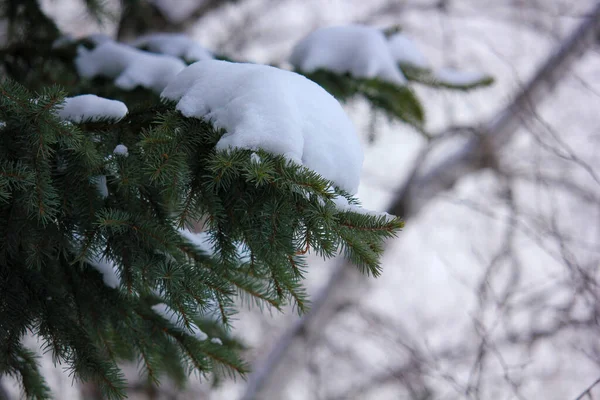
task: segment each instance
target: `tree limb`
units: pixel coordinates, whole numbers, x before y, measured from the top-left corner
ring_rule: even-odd
[[[464,176],[487,167],[486,160],[508,143],[519,126],[534,115],[533,111],[555,88],[559,80],[580,57],[596,43],[600,30],[600,1],[574,31],[559,45],[557,49],[545,62],[530,81],[521,89],[512,102],[478,130],[480,134],[468,142],[464,147],[424,173],[419,173],[417,166],[387,210],[392,214],[400,215],[407,219],[415,216],[427,203],[435,195],[453,187]],[[336,265],[328,283],[315,298],[311,311],[293,323],[275,344],[265,358],[255,364],[254,371],[250,376],[242,400],[254,400],[268,383],[282,381],[276,378],[277,372],[281,373],[283,361],[297,340],[309,335],[313,326],[321,331],[337,312],[342,304],[349,304],[345,300],[352,291],[347,285],[364,285],[364,281],[358,272],[341,261]]]

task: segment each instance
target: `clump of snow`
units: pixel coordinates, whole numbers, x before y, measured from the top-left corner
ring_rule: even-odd
[[[128,156],[128,149],[125,145],[121,144],[118,144],[113,151],[113,155],[114,154],[120,155],[126,157]]]
[[[380,30],[371,27],[355,25],[322,28],[316,30],[300,41],[295,47],[290,58],[291,65],[304,72],[312,72],[319,69],[325,69],[340,73],[349,73],[357,77],[372,78],[376,77],[400,85],[406,84],[406,80],[393,58],[385,36]]]
[[[6,122],[2,121],[0,121],[0,129],[1,129],[7,126]]]
[[[90,50],[80,47],[75,62],[78,72],[82,77],[89,78],[99,77],[116,78],[114,82],[116,86],[125,90],[131,90],[139,86],[159,92],[163,90],[167,85],[179,72],[185,68],[185,63],[180,59],[170,56],[145,52],[130,46],[113,42],[109,40]]]
[[[350,193],[356,193],[359,183],[363,154],[359,139],[350,120],[336,99],[315,83],[298,74],[265,65],[233,63],[215,60],[204,60],[189,66],[177,76],[161,94],[164,99],[178,101],[176,108],[185,116],[211,120],[216,127],[224,129],[227,133],[217,142],[216,149],[221,151],[233,148],[256,150],[260,149],[284,156],[290,160],[313,170]]]
[[[258,164],[260,164],[262,160],[261,161],[261,157],[258,154],[253,152],[251,155],[251,162]]]
[[[211,243],[211,239],[210,235],[206,232],[200,232],[198,233],[192,232],[186,229],[178,229],[178,232],[184,237],[198,247],[198,248],[211,255],[214,254],[213,248]]]
[[[474,85],[488,78],[488,75],[482,72],[474,71],[461,71],[449,68],[443,68],[438,70],[434,71],[434,79],[446,84],[460,86],[469,86]]]
[[[103,98],[92,94],[86,94],[73,97],[67,97],[62,105],[62,108],[58,111],[58,115],[61,119],[70,121],[76,123],[80,123],[84,121],[95,121],[107,118],[116,120],[120,120],[127,114],[128,110],[126,105],[120,101]]]
[[[214,337],[216,338],[211,338],[211,340],[210,341],[215,344],[221,345],[223,344],[220,338],[218,338]]]
[[[121,281],[117,273],[116,267],[112,261],[107,260],[104,258],[99,259],[97,258],[93,258],[88,260],[89,264],[92,266],[102,274],[104,284],[111,288],[116,288],[120,285]]]
[[[152,306],[152,310],[175,326],[184,331],[191,331],[192,336],[196,337],[197,339],[202,341],[208,339],[208,335],[201,330],[197,325],[190,321],[189,330],[182,321],[180,314],[176,312],[164,303],[159,303]]]
[[[155,33],[153,34],[145,35],[132,42],[133,46],[146,48],[150,51],[169,55],[175,57],[179,57],[191,62],[208,59],[213,59],[214,57],[209,51],[187,36],[182,34],[168,33]]]
[[[392,220],[396,217],[388,213],[369,210],[354,204],[350,204],[346,198],[338,195],[333,198],[332,200],[336,206],[337,209],[342,212],[352,212],[365,215],[380,217],[384,217],[388,220]]]
[[[106,176],[104,175],[100,175],[95,177],[94,178],[97,189],[100,195],[103,199],[107,198],[109,195],[109,193],[107,185]]]
[[[429,64],[426,58],[412,40],[402,33],[398,33],[388,38],[388,45],[393,58],[398,64],[424,69],[428,68]]]

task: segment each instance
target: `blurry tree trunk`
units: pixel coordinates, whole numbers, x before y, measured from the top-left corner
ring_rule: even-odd
[[[519,126],[532,117],[536,108],[554,89],[557,83],[580,57],[597,42],[600,31],[600,1],[580,24],[556,49],[527,84],[521,89],[512,102],[488,122],[478,127],[464,128],[477,133],[462,149],[451,154],[444,160],[426,171],[421,171],[421,163],[427,155],[427,148],[418,159],[409,178],[403,185],[388,208],[389,213],[401,216],[407,220],[416,215],[427,203],[429,199],[454,186],[462,177],[493,165],[495,156],[502,147],[508,143]],[[298,362],[294,356],[304,345],[307,338],[319,335],[338,312],[351,304],[357,291],[365,286],[364,276],[344,262],[338,262],[327,284],[315,297],[311,311],[295,322],[283,334],[264,358],[255,363],[253,373],[250,377],[243,400],[262,398],[279,398],[291,372],[298,369]]]

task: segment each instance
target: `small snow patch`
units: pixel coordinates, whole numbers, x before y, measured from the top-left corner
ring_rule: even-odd
[[[216,338],[211,338],[210,342],[216,344],[221,345],[223,344],[220,338],[218,338],[214,337]]]
[[[403,86],[407,81],[393,59],[385,35],[379,30],[371,27],[356,25],[345,26],[329,27],[319,29],[311,33],[296,45],[290,58],[290,63],[296,68],[305,72],[312,72],[319,69],[325,69],[339,73],[349,73],[356,77],[371,78],[378,78]]]
[[[435,79],[439,81],[450,85],[463,86],[469,86],[477,84],[482,81],[489,77],[484,73],[476,71],[461,71],[449,68],[443,68],[434,72]]]
[[[83,78],[93,78],[99,76],[110,78],[116,78],[114,82],[117,87],[126,90],[131,90],[139,86],[159,92],[164,89],[167,85],[179,72],[185,68],[185,63],[180,59],[170,56],[145,52],[127,45],[116,43],[112,41],[107,41],[92,50],[88,50],[82,47],[78,49],[79,53],[75,61],[78,72]]]
[[[97,189],[100,195],[103,199],[107,198],[109,195],[109,193],[107,185],[106,176],[104,175],[100,175],[93,178],[94,182],[95,181]]]
[[[128,156],[128,149],[125,145],[121,144],[118,144],[113,151],[114,154],[126,157]]]
[[[298,74],[265,65],[236,63],[214,60],[204,60],[189,66],[172,81],[161,94],[163,98],[178,102],[176,107],[184,116],[211,120],[215,127],[224,129],[227,133],[217,142],[216,149],[222,151],[232,148],[255,150],[260,149],[283,156],[296,163],[306,166],[330,180],[349,193],[357,193],[363,157],[360,142],[352,124],[337,100],[315,83]]]
[[[2,121],[0,121],[0,129],[1,129],[7,126],[6,122]]]
[[[105,259],[92,258],[88,260],[89,264],[92,266],[102,274],[104,284],[111,288],[117,288],[121,282],[119,276],[118,276],[116,267],[113,262]]]
[[[91,94],[86,94],[73,97],[67,97],[62,105],[62,108],[58,111],[58,115],[61,119],[70,121],[76,123],[80,123],[84,121],[95,121],[106,118],[109,119],[120,120],[127,114],[128,110],[126,105],[120,101],[107,99]]]
[[[410,40],[405,34],[398,33],[388,39],[388,45],[393,58],[398,64],[424,69],[428,68],[429,64],[427,60],[412,40]]]
[[[180,317],[180,314],[176,312],[164,303],[159,303],[152,306],[152,310],[175,326],[184,331],[190,332],[193,336],[202,341],[208,339],[208,335],[201,330],[198,326],[191,322],[188,330]]]
[[[206,232],[195,233],[190,231],[186,229],[178,229],[178,232],[184,237],[198,247],[198,248],[211,255],[215,254],[214,253],[210,239],[210,235]]]
[[[251,155],[251,162],[258,164],[260,164],[262,160],[261,161],[261,157],[258,154],[253,152]]]
[[[179,57],[191,62],[214,58],[212,54],[193,40],[185,35],[172,33],[156,33],[145,35],[135,40],[132,45],[136,47],[143,47],[153,52],[165,54],[175,57]]]

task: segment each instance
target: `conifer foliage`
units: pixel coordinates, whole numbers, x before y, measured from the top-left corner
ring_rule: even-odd
[[[398,219],[337,208],[333,198],[340,195],[353,205],[357,200],[313,171],[263,151],[238,150],[227,152],[215,152],[215,145],[224,133],[206,120],[184,118],[171,103],[161,101],[156,94],[146,89],[121,90],[109,79],[82,79],[73,65],[77,45],[91,45],[83,40],[61,48],[52,45],[59,35],[57,27],[41,12],[37,0],[18,1],[2,0],[0,10],[13,31],[1,52],[0,65],[5,74],[0,85],[0,374],[18,378],[28,398],[42,399],[52,397],[36,365],[36,355],[22,344],[27,332],[38,336],[57,363],[67,366],[76,379],[96,382],[106,398],[125,398],[126,381],[117,363],[124,360],[137,361],[148,378],[156,382],[166,374],[181,384],[189,372],[240,375],[249,369],[239,355],[240,344],[230,336],[229,324],[240,298],[277,310],[291,303],[301,313],[309,306],[302,284],[308,251],[329,258],[340,252],[367,274],[378,275],[383,241],[397,234],[403,223]],[[66,96],[91,93],[126,102],[129,112],[124,118],[87,119],[75,124],[59,117]],[[202,220],[210,249],[184,232]],[[108,284],[108,272],[98,265],[113,267],[119,282]],[[86,2],[94,9],[96,2]]]

